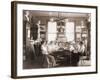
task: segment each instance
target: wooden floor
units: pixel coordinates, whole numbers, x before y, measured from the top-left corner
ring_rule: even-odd
[[[38,59],[37,60],[28,60],[23,62],[23,69],[36,69],[36,68],[44,68],[43,66],[43,63],[41,62],[41,60]],[[90,66],[91,65],[90,63],[91,63],[91,60],[88,60],[83,58],[83,59],[80,59],[77,66],[77,68],[78,66]],[[64,64],[62,65],[60,64],[60,65],[59,64],[57,66],[54,67],[65,67],[66,66],[66,67],[70,67],[71,66],[72,68],[73,64],[70,65],[67,65],[65,64],[65,65]],[[46,67],[45,68],[46,68]]]

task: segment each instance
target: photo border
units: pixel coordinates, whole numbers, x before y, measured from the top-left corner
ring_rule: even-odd
[[[23,78],[38,77],[43,77],[58,76],[73,75],[88,74],[93,74],[98,72],[98,66],[97,68],[98,64],[97,66],[98,62],[98,57],[97,53],[98,47],[97,48],[98,40],[98,24],[97,26],[98,22],[98,16],[97,11],[98,13],[98,7],[96,6],[80,5],[67,4],[63,4],[49,3],[45,3],[35,2],[31,2],[17,1],[12,1],[11,4],[11,77],[14,78]],[[29,4],[40,5],[53,6],[68,7],[73,7],[88,8],[94,8],[96,11],[96,26],[95,24],[96,28],[96,66],[95,64],[96,68],[96,71],[92,72],[88,72],[76,73],[69,73],[57,74],[43,75],[37,75],[33,76],[35,75],[29,76],[17,76],[17,4],[24,4],[31,5]]]

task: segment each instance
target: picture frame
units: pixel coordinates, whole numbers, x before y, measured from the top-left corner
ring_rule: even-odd
[[[98,37],[97,30],[97,9],[98,11],[97,6],[83,5],[64,4],[50,3],[31,2],[19,1],[12,1],[11,4],[11,77],[16,79],[17,78],[28,78],[41,77],[60,76],[71,75],[90,74],[95,74],[98,72],[97,65],[97,43],[98,45],[97,38]],[[80,57],[76,58],[79,59],[77,63],[79,65],[74,64],[76,59],[73,58],[77,55],[72,53],[76,53],[74,52],[69,49],[71,47],[65,47],[66,46],[65,43],[69,45],[68,46],[75,44],[76,43],[75,39],[73,42],[72,40],[76,38],[75,36],[76,32],[75,34],[76,31],[71,31],[75,33],[65,32],[68,31],[68,27],[66,23],[70,22],[74,22],[73,23],[74,25],[70,25],[75,28],[75,29],[72,30],[76,30],[76,29],[75,26],[82,26],[80,21],[79,24],[78,21],[83,20],[84,24],[88,25],[84,27],[89,31],[84,35],[88,35],[87,36],[86,42],[84,41],[87,45],[86,52],[85,56],[88,58],[84,59],[83,60],[84,56],[82,58],[83,62],[85,59],[85,63],[81,64],[81,66],[80,67],[79,62],[81,62],[81,58]],[[37,43],[38,42],[38,38],[40,38],[40,35],[42,35],[43,39],[41,40],[41,44],[44,39],[48,43],[55,40],[59,48],[53,48],[59,50],[56,52],[57,54],[52,56],[55,58],[55,56],[56,56],[57,60],[56,59],[55,60],[56,63],[60,61],[61,63],[59,64],[58,63],[56,67],[50,67],[47,59],[49,59],[46,55],[45,58],[46,62],[44,62],[46,65],[46,67],[43,67],[41,60],[44,58],[40,56],[37,57],[36,62],[34,60],[32,56],[34,56],[36,55],[33,55],[34,50],[33,48],[30,44],[32,41],[32,46],[35,42]],[[63,33],[61,34],[60,33],[58,34],[63,36],[60,37],[57,37],[57,31],[55,31],[56,29],[57,24],[55,23],[58,21],[64,22],[63,23],[65,27],[62,29],[65,29]],[[39,27],[41,23],[46,25],[42,25],[47,27],[44,31],[42,34],[39,33]],[[50,22],[50,27],[53,26],[52,29],[50,28],[51,32],[50,30],[48,34],[48,26],[49,28],[48,22]],[[29,51],[32,47],[32,55],[29,54],[31,54]],[[32,26],[37,27],[33,29],[32,30]],[[69,37],[73,34],[73,38]],[[38,47],[37,50],[34,51],[40,51]],[[77,32],[78,30],[81,34],[80,30],[77,29]],[[81,40],[77,40],[78,43]],[[52,64],[53,66],[54,60],[52,61],[53,63]],[[67,41],[68,37],[70,39]],[[78,57],[80,55],[78,54],[77,54]],[[52,60],[53,58],[52,58],[49,56],[51,59]],[[74,24],[76,22],[78,23],[76,24]],[[63,53],[64,55],[64,56],[62,55]],[[42,67],[40,65],[41,63]],[[53,29],[53,34],[52,32]],[[38,30],[37,28],[38,26]],[[44,37],[45,35],[45,39]],[[32,61],[31,59],[32,57]]]
[[[76,32],[81,32],[81,28],[82,27],[78,26],[77,25]]]

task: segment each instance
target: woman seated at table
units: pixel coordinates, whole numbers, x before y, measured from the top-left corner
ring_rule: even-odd
[[[47,65],[48,69],[50,67],[54,67],[56,64],[55,58],[51,55],[49,54],[48,49],[47,41],[44,41],[42,44],[41,48],[42,50],[43,55],[44,54],[46,58]],[[44,66],[46,64],[45,62]]]
[[[78,53],[80,57],[80,60],[81,64],[84,64],[85,59],[84,59],[83,55],[84,57],[86,48],[83,42],[81,42],[83,41],[79,42],[78,47]],[[82,58],[83,58],[83,59],[82,60]]]
[[[79,55],[77,43],[73,43],[71,44],[70,45],[71,58],[71,65],[73,66],[77,66],[79,61]]]

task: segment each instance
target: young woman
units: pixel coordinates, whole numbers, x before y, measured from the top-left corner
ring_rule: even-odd
[[[46,58],[47,66],[49,68],[50,67],[54,67],[56,63],[55,58],[51,55],[49,54],[48,49],[47,42],[45,40],[41,47],[42,51],[43,55],[44,54]],[[46,66],[46,63],[44,63],[45,64]]]

